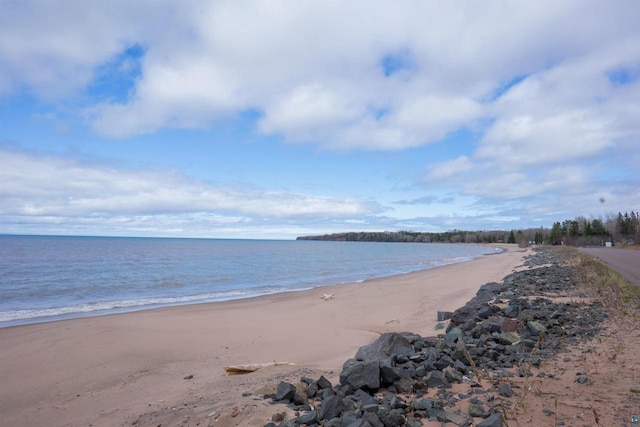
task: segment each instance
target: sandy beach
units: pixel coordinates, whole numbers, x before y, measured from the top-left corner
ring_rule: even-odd
[[[484,283],[500,280],[521,264],[525,251],[514,247],[502,253],[470,261],[408,274],[363,282],[219,303],[201,304],[5,328],[0,329],[0,410],[4,425],[27,426],[84,426],[143,425],[157,414],[153,425],[202,425],[193,414],[206,418],[208,412],[237,410],[243,391],[275,377],[311,372],[338,374],[343,362],[354,355],[359,347],[375,340],[381,333],[408,331],[426,336],[435,334],[437,310],[452,311],[466,303]],[[229,365],[274,362],[292,362],[296,365],[268,368],[244,376],[225,376],[224,367]],[[256,403],[252,414],[232,418],[226,425],[263,425],[268,421],[260,411],[261,403]],[[323,301],[322,294],[333,294],[333,298]],[[219,417],[217,425],[225,425],[224,419]]]

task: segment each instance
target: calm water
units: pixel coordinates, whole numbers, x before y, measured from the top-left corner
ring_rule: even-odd
[[[171,305],[227,300],[342,283],[357,282],[371,278],[399,274],[472,259],[490,253],[495,253],[498,249],[471,245],[345,242],[185,239],[35,236],[0,236],[0,327],[21,324]]]

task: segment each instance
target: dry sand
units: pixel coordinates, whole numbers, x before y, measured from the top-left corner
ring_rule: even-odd
[[[434,335],[437,310],[452,311],[466,303],[484,283],[500,280],[519,266],[525,251],[511,247],[507,252],[466,262],[409,274],[350,284],[228,302],[194,305],[6,328],[0,329],[0,412],[3,425],[21,426],[214,425],[263,426],[275,409],[252,396],[241,396],[244,391],[254,391],[279,379],[299,379],[301,374],[326,375],[334,380],[346,359],[353,356],[359,347],[373,341],[383,332],[411,331],[425,336]],[[225,376],[224,365],[293,361],[297,366],[279,366],[240,376]],[[333,293],[335,297],[326,301],[321,298],[324,293]]]

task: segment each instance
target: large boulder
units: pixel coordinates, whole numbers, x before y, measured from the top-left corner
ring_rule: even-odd
[[[416,335],[408,333],[385,333],[380,336],[380,338],[371,344],[361,347],[356,354],[355,358],[362,360],[377,361],[395,356],[411,355],[414,351],[411,340],[415,340]]]
[[[375,390],[380,389],[380,368],[378,360],[367,360],[349,359],[343,366],[343,370],[340,375],[340,382],[342,385],[349,386],[354,390],[362,389]]]

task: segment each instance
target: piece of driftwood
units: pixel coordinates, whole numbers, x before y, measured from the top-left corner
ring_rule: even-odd
[[[249,373],[254,372],[262,368],[268,367],[288,365],[292,366],[296,364],[292,362],[270,362],[268,363],[248,364],[228,366],[224,368],[227,375],[234,375],[245,374]]]
[[[334,298],[335,294],[333,293],[329,293],[331,294],[324,293],[322,297],[321,298],[322,300],[327,301]]]

